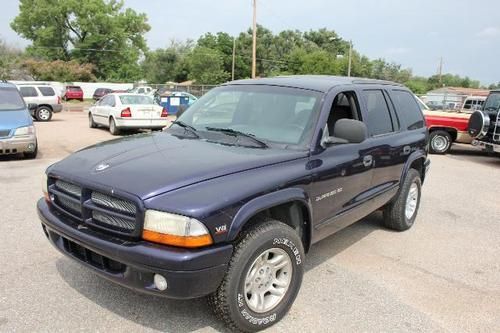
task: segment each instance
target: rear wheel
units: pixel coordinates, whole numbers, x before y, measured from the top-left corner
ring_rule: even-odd
[[[264,329],[274,324],[284,317],[295,300],[301,285],[303,274],[304,251],[300,237],[292,228],[285,224],[274,220],[266,220],[244,233],[235,247],[234,253],[223,281],[216,292],[209,297],[209,302],[216,315],[225,322],[231,329],[252,332]]]
[[[394,230],[403,231],[412,227],[416,218],[420,202],[421,192],[421,180],[419,172],[414,169],[410,169],[407,174],[405,179],[400,189],[398,196],[384,208],[383,213],[385,226]]]
[[[41,106],[40,108],[39,106],[35,112],[35,118],[39,121],[50,121],[52,117],[52,109],[46,106]]]
[[[437,130],[430,133],[430,152],[436,154],[443,154],[447,153],[450,149],[451,148],[452,140],[451,136],[448,132],[441,130]]]
[[[112,135],[118,135],[120,134],[120,130],[119,129],[116,125],[115,120],[112,118],[110,118],[109,126],[109,130]]]

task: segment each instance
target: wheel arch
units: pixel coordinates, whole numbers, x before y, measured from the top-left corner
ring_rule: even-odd
[[[426,174],[426,167],[425,165],[427,157],[423,152],[417,151],[412,154],[411,154],[406,163],[403,169],[403,172],[400,180],[400,184],[402,183],[410,169],[414,169],[418,171],[421,177],[422,182],[423,184]]]
[[[40,104],[37,106],[37,110],[42,107],[46,107],[46,108],[50,109],[51,112],[53,112],[53,109],[51,105],[49,104]]]
[[[457,129],[453,127],[443,126],[431,126],[429,129],[429,133],[431,133],[438,130],[441,130],[446,132],[449,133],[452,139],[452,142],[455,142],[457,138],[458,134],[458,130]]]
[[[261,217],[270,217],[285,223],[298,231],[303,243],[306,253],[311,246],[312,224],[312,211],[310,201],[305,191],[299,188],[290,188],[266,194],[251,200],[242,206],[234,217],[231,224],[228,235],[228,241],[233,241],[237,239],[241,232],[262,221]]]

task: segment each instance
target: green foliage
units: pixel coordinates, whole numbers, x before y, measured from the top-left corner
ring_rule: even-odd
[[[0,39],[0,80],[23,78],[17,76],[23,73],[19,73],[20,69],[20,64],[23,57],[22,51],[11,47],[4,42],[4,41]]]
[[[188,57],[187,61],[188,61],[190,73],[189,74],[189,79],[194,80],[199,84],[218,84],[227,81],[231,74],[224,70],[224,65],[223,56],[216,50],[198,45]]]
[[[46,60],[75,60],[81,63],[89,63],[93,65],[93,72],[99,79],[116,80],[133,80],[141,78],[141,72],[138,63],[139,57],[148,49],[143,35],[150,29],[145,14],[138,14],[130,8],[123,9],[123,1],[111,0],[57,0],[20,0],[20,12],[11,24],[12,29],[23,37],[32,41],[32,45],[27,50],[29,55]]]
[[[49,61],[40,60],[40,61],[29,59],[24,62],[22,66],[28,71],[35,80],[68,82],[77,81],[89,82],[97,80],[93,73],[93,65],[87,64],[82,65],[75,61],[74,60],[66,62],[61,60]]]

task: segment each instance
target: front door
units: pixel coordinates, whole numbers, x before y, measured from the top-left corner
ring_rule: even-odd
[[[354,222],[368,214],[365,208],[365,200],[369,191],[372,178],[372,158],[369,153],[369,142],[364,142],[360,144],[339,144],[326,147],[319,153],[312,157],[310,163],[312,171],[312,182],[310,194],[313,207],[315,224],[315,235],[313,243]],[[334,130],[335,122],[339,119],[346,118],[362,120],[357,95],[354,91],[339,92],[333,102],[328,119],[325,124],[325,135],[334,136]]]

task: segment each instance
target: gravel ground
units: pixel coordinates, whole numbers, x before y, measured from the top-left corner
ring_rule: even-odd
[[[467,146],[457,146],[448,156],[432,156],[431,169],[423,189],[423,199],[415,226],[409,232],[397,233],[381,228],[381,214],[376,213],[313,246],[306,260],[307,269],[301,291],[288,316],[268,331],[338,332],[500,332],[500,203],[498,198],[500,185],[500,158],[487,156]],[[216,320],[203,300],[177,301],[141,295],[110,283],[56,252],[45,238],[35,211],[35,202],[41,195],[41,174],[47,166],[74,151],[87,145],[112,138],[105,129],[88,129],[85,112],[65,112],[54,115],[52,122],[36,124],[39,138],[40,154],[36,160],[20,160],[5,158],[0,161],[0,194],[1,202],[0,237],[0,332],[91,331],[131,331],[206,332],[225,331],[224,326]]]

